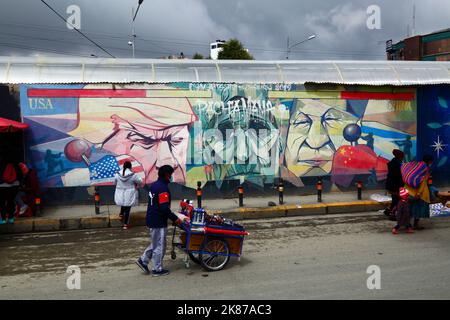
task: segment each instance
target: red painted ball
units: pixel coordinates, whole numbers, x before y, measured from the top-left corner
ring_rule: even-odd
[[[73,162],[82,162],[83,160],[82,155],[84,154],[88,159],[91,155],[91,144],[84,140],[79,139],[75,139],[66,144],[64,151],[66,158]]]

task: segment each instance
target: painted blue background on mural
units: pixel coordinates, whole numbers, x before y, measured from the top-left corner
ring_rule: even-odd
[[[433,155],[435,159],[433,166],[433,179],[439,183],[448,183],[450,180],[450,86],[448,85],[437,86],[421,88],[418,89],[418,100],[419,104],[418,115],[418,157],[420,158],[425,154]]]

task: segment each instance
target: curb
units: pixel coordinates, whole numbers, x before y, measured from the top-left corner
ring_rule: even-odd
[[[359,201],[310,204],[300,205],[280,205],[271,207],[255,208],[248,208],[244,207],[226,211],[220,210],[209,210],[208,213],[213,214],[219,214],[229,219],[238,220],[273,218],[300,216],[322,215],[347,213],[357,213],[381,210],[386,208],[386,204],[368,200],[361,200]],[[45,232],[75,230],[107,228],[117,228],[122,226],[119,216],[99,216],[75,218],[40,218],[22,219],[16,220],[13,225],[0,225],[0,234],[14,234],[36,232]],[[131,216],[130,224],[136,226],[145,226],[145,212],[134,212]]]

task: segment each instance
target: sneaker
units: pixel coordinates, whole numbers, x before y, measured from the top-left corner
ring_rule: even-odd
[[[411,233],[409,234],[414,233],[413,227],[412,229],[411,227],[406,229],[406,233]]]
[[[126,230],[130,228],[130,226],[126,224],[123,225],[123,230]]]
[[[14,218],[10,218],[9,220],[8,218],[8,223],[10,224],[14,224],[14,220],[15,222]]]
[[[27,211],[29,207],[27,207],[29,206],[25,204],[20,208],[19,215],[24,215]]]
[[[0,220],[0,225],[2,225],[6,224],[6,220]]]
[[[149,270],[147,265],[144,264],[141,258],[139,258],[136,262],[137,265],[147,274],[151,273],[150,272],[150,270]]]
[[[156,277],[160,276],[164,276],[169,274],[170,273],[169,270],[168,270],[163,269],[159,271],[153,270],[152,271],[152,276]]]
[[[398,234],[398,230],[395,228],[392,229],[392,234],[397,235]]]

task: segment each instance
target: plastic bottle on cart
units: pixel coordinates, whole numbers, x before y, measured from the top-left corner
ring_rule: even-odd
[[[205,224],[205,212],[204,210],[200,208],[196,208],[195,210],[194,208],[194,217],[192,221],[192,224],[198,226],[204,226]]]

